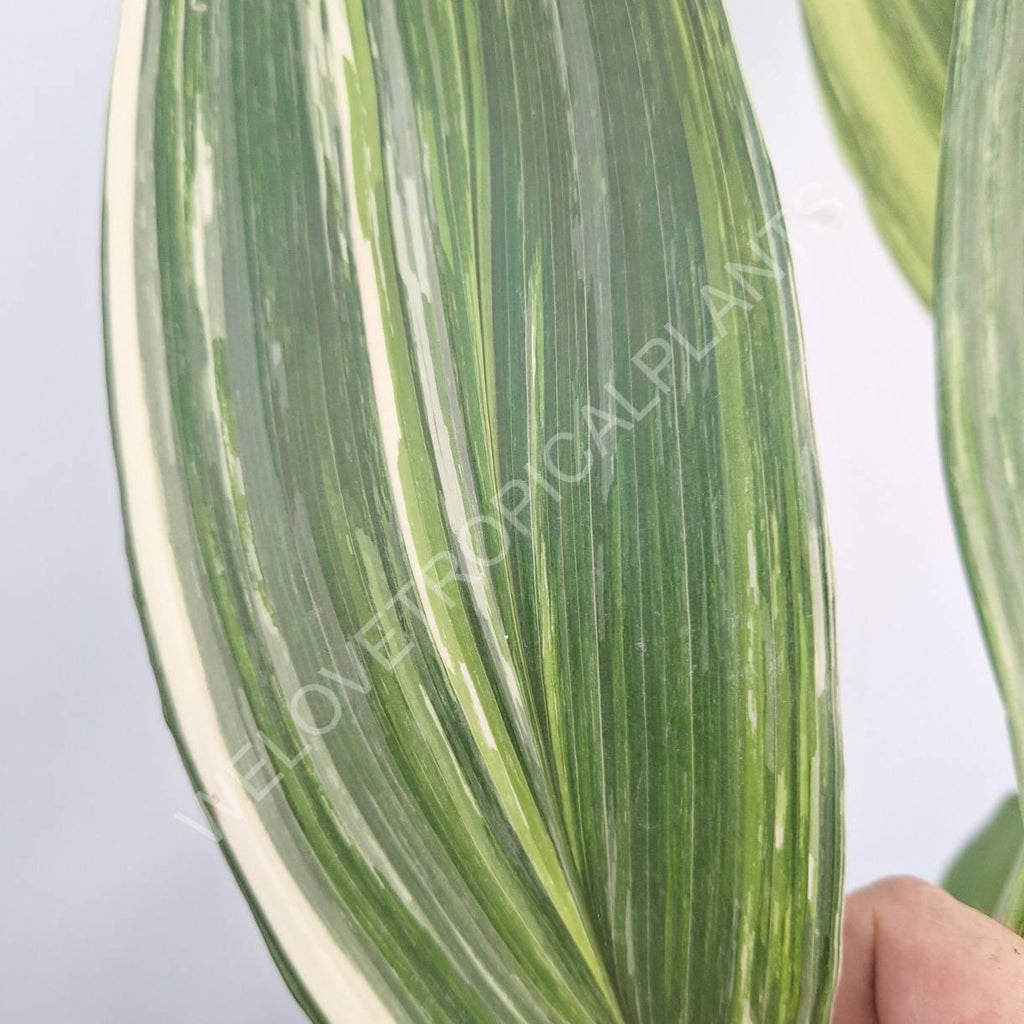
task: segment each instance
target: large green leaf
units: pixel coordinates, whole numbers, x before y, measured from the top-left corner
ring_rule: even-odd
[[[1024,8],[1007,0],[982,4],[967,0],[960,3],[944,134],[936,268],[936,310],[941,427],[948,482],[964,558],[1007,711],[1020,777],[1024,778],[1024,352],[1024,288],[1024,19]]]
[[[956,0],[802,0],[805,19],[818,73],[828,108],[850,163],[861,181],[873,216],[892,253],[922,298],[929,302],[932,292],[933,245],[940,134],[947,68]]]
[[[1024,781],[1024,386],[1024,292],[1021,288],[1024,252],[1024,8],[1010,0],[961,0],[958,10],[943,139],[936,253],[936,309],[941,426],[948,482],[962,550],[991,657],[1006,706],[1019,779]],[[1014,927],[1024,924],[1024,875],[1019,868],[1004,894],[998,914]]]
[[[719,3],[675,0],[282,0],[272,4],[126,0],[113,93],[106,193],[106,297],[112,410],[137,595],[169,719],[206,810],[291,985],[312,1017],[329,1021],[799,1023],[829,1020],[841,883],[840,767],[833,707],[833,623],[827,549],[788,256],[776,194]]]

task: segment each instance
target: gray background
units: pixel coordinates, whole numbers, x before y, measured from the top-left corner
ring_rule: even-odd
[[[103,122],[117,16],[115,0],[59,0],[46,4],[7,4],[0,41],[0,340],[3,356],[0,384],[0,647],[3,665],[0,710],[0,1020],[14,1024],[300,1021],[216,846],[174,820],[176,811],[196,815],[195,803],[163,722],[130,596],[107,423],[101,353],[98,256]],[[835,554],[848,778],[849,884],[855,887],[885,873],[912,872],[936,879],[952,851],[1013,784],[1000,708],[960,568],[944,497],[936,436],[929,321],[880,245],[824,119],[802,39],[795,1],[731,0],[729,5],[751,91],[772,153],[794,244],[813,398]]]

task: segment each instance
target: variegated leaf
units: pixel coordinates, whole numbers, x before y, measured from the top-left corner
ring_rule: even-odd
[[[662,0],[281,0],[275,3],[125,0],[111,112],[106,197],[106,297],[112,411],[138,599],[171,724],[204,806],[296,995],[319,1021],[825,1023],[829,1016],[841,881],[840,766],[833,708],[832,606],[827,550],[788,254],[773,183],[719,4]]]
[[[934,230],[940,131],[955,0],[802,0],[805,20],[824,97],[847,156],[861,182],[877,226],[908,279],[926,302],[931,299]]]
[[[1024,432],[1021,428],[1024,405],[1024,292],[1021,287],[1024,247],[1024,9],[1009,0],[959,3],[943,137],[936,266],[936,305],[940,407],[947,476],[963,553],[989,650],[1007,710],[1019,780],[1024,778]],[[1015,928],[1024,923],[1024,877],[1018,875],[1004,895],[1001,916]]]

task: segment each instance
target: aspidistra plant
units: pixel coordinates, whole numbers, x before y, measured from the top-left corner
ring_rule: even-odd
[[[1020,269],[1024,266],[1024,123],[1024,12],[1011,0],[904,0],[886,5],[860,0],[841,5],[803,0],[806,21],[827,102],[881,231],[910,280],[934,307],[937,345],[938,406],[947,482],[964,563],[1007,714],[1020,792],[1024,793],[1024,540],[1024,447],[1021,430],[1024,371],[1020,342],[1024,325]],[[1024,925],[1024,834],[1019,807],[1008,801],[954,864],[945,883],[951,892],[1019,931]]]
[[[947,479],[965,564],[994,669],[1003,696],[1018,776],[1019,792],[1024,795],[1024,435],[1021,413],[1024,396],[1024,292],[1021,287],[1024,251],[1024,10],[1012,0],[959,0],[943,129],[935,271],[935,304],[940,417]],[[998,901],[987,909],[1017,931],[1024,927],[1024,852],[1019,819],[1014,824],[1018,857],[1011,863],[1003,857],[967,859],[978,874],[1006,876]],[[1002,848],[1013,842],[997,816],[989,832],[1004,835]]]
[[[276,3],[125,0],[112,96],[105,203],[105,298],[111,404],[130,555],[140,608],[168,719],[205,811],[292,989],[312,1020],[334,1021],[828,1024],[838,951],[842,840],[830,568],[789,257],[777,196],[719,0],[282,0]]]

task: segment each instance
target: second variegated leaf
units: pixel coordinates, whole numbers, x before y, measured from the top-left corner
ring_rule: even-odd
[[[1024,419],[1024,105],[1024,10],[1012,0],[960,0],[943,138],[936,268],[936,310],[940,407],[947,476],[963,554],[990,654],[1005,702],[1019,780],[1024,780]],[[1024,924],[1024,896],[1019,881],[1006,896],[1003,915],[1014,928]]]

